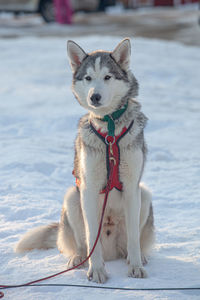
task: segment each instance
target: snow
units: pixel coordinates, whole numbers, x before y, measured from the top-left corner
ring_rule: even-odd
[[[66,259],[55,249],[44,251],[35,250],[24,255],[16,255],[13,249],[22,234],[31,228],[59,220],[63,197],[67,188],[75,182],[71,173],[73,166],[73,145],[78,121],[84,111],[74,99],[70,88],[71,82],[71,72],[66,56],[66,38],[32,38],[0,40],[0,168],[0,259],[1,263],[0,284],[19,284],[55,273],[66,269]],[[200,106],[199,102],[200,54],[199,48],[185,46],[172,42],[134,38],[132,42],[132,69],[140,83],[140,100],[143,106],[143,110],[149,119],[145,134],[149,150],[148,158],[143,179],[153,191],[153,197],[157,242],[146,269],[148,273],[148,279],[133,279],[127,277],[127,267],[125,261],[121,260],[105,263],[110,277],[105,286],[139,288],[168,287],[200,287],[200,232],[199,209],[200,172],[199,153],[200,146],[199,121]],[[70,287],[29,287],[16,290],[5,290],[5,299],[60,299],[126,299],[142,299],[153,300],[158,299],[195,300],[200,299],[200,291],[129,291],[85,289]],[[121,38],[91,36],[75,39],[84,49],[90,51],[99,48],[112,50]],[[92,284],[87,281],[85,268],[61,275],[44,283]]]

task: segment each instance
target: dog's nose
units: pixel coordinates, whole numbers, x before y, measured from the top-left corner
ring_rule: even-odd
[[[93,105],[98,106],[101,98],[101,95],[97,93],[94,93],[90,98],[92,102]]]

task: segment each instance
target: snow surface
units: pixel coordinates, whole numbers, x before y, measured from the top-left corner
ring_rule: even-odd
[[[35,250],[24,255],[15,255],[13,248],[23,233],[34,227],[59,220],[63,197],[67,188],[75,182],[71,173],[73,166],[73,146],[78,120],[84,111],[74,99],[70,88],[72,75],[66,56],[66,39],[62,38],[26,38],[22,39],[0,40],[0,168],[0,260],[1,264],[0,284],[14,284],[23,283],[61,271],[66,268],[66,260],[56,249],[45,251]],[[110,277],[105,286],[140,288],[165,287],[200,287],[200,222],[199,218],[200,204],[199,198],[200,184],[200,168],[199,151],[200,147],[199,120],[200,105],[199,101],[200,91],[200,53],[199,48],[185,46],[170,42],[165,42],[135,38],[132,42],[132,68],[140,83],[140,100],[143,105],[143,111],[150,118],[145,133],[149,149],[148,159],[143,179],[153,191],[153,198],[157,239],[155,249],[146,268],[149,276],[147,279],[132,279],[127,277],[127,267],[124,260],[114,261],[105,264]],[[16,290],[5,290],[5,299],[53,300],[58,299],[143,299],[152,300],[159,299],[200,300],[200,291],[114,291],[59,287],[30,287]],[[99,48],[110,50],[114,48],[121,38],[105,37],[93,37],[75,39],[85,49],[89,51]],[[89,284],[86,278],[86,270],[82,269],[65,274],[45,283]]]

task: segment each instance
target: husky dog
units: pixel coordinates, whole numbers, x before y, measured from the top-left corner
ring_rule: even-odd
[[[73,93],[80,104],[88,110],[88,114],[82,117],[79,124],[78,134],[75,143],[74,174],[80,186],[72,186],[67,192],[64,199],[60,223],[40,227],[28,232],[19,242],[16,248],[18,253],[36,248],[48,248],[57,246],[60,251],[69,258],[68,267],[75,266],[85,259],[90,252],[96,239],[103,202],[104,194],[100,192],[106,186],[108,169],[106,158],[106,145],[96,133],[99,131],[106,134],[108,130],[108,124],[102,118],[106,115],[110,116],[115,126],[115,136],[119,135],[125,127],[130,129],[118,143],[120,159],[118,170],[118,178],[122,184],[122,189],[113,188],[109,195],[100,238],[92,255],[89,260],[88,279],[103,284],[107,278],[104,261],[126,258],[128,265],[128,276],[136,278],[143,278],[147,276],[144,266],[147,262],[147,257],[154,241],[154,230],[151,194],[147,187],[140,182],[144,167],[147,150],[143,135],[143,130],[146,124],[147,119],[141,111],[141,105],[134,99],[138,93],[138,84],[136,79],[129,68],[131,51],[130,39],[126,38],[111,52],[99,50],[88,54],[78,45],[72,41],[68,41],[68,53],[73,73]],[[115,112],[123,109],[123,113],[114,121],[111,116]]]

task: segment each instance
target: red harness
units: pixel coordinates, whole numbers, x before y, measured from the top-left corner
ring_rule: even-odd
[[[103,141],[106,146],[106,159],[107,175],[107,179],[111,178],[111,180],[109,183],[109,188],[110,192],[113,188],[115,188],[120,191],[122,191],[123,187],[123,185],[119,177],[120,154],[119,142],[129,131],[132,127],[134,122],[133,120],[128,127],[124,127],[119,135],[112,137],[114,136],[108,136],[107,133],[102,133],[101,130],[97,130],[91,122],[90,123],[90,127],[93,132]],[[102,194],[107,192],[108,186],[104,186],[106,187],[99,193]],[[79,189],[80,186],[80,179],[76,178],[76,184]],[[112,165],[112,176],[111,176],[110,175],[111,163]],[[74,170],[73,173],[74,175]]]

